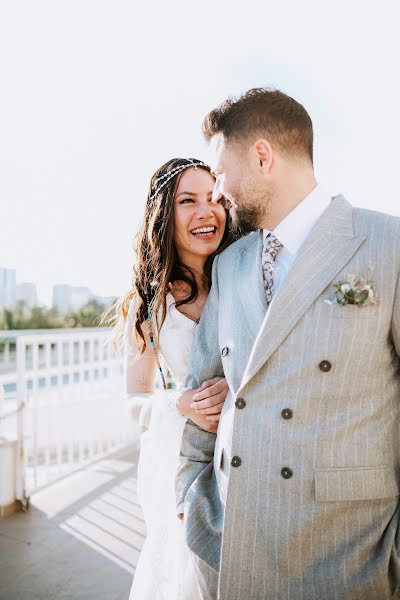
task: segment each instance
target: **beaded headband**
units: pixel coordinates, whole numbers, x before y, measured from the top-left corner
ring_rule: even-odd
[[[191,159],[187,159],[188,163],[180,165],[172,169],[160,177],[158,179],[156,185],[158,186],[156,190],[150,197],[150,201],[152,202],[163,188],[179,173],[183,171],[188,168],[193,168],[197,169],[198,166],[209,168],[207,164],[199,160],[195,161]]]

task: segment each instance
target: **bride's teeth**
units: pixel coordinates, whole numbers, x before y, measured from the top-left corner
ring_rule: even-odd
[[[192,234],[205,233],[214,233],[215,227],[206,227],[202,228],[199,228],[195,230],[193,230]]]

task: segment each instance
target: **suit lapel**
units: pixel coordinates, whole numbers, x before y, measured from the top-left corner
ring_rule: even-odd
[[[261,259],[263,239],[261,230],[249,234],[249,244],[238,257],[236,277],[237,285],[237,295],[242,308],[242,315],[245,322],[253,343],[256,339],[262,325],[267,310],[267,306],[263,283]]]
[[[365,237],[354,237],[352,222],[352,206],[341,196],[337,196],[332,201],[311,232],[300,250],[297,257],[282,286],[277,292],[263,321],[254,345],[241,384],[241,388],[254,376],[281,344],[296,325],[307,310],[349,261],[360,246],[365,241]]]

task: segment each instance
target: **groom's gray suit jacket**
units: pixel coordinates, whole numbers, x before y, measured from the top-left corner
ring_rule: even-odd
[[[215,260],[212,287],[193,348],[188,386],[193,388],[212,377],[225,374],[230,390],[223,409],[217,436],[203,431],[190,421],[185,426],[177,482],[177,503],[185,501],[185,527],[188,545],[197,556],[220,573],[220,599],[358,600],[391,598],[400,587],[399,486],[400,342],[400,220],[386,215],[352,207],[342,196],[335,197],[308,237],[282,287],[277,292],[267,314],[262,279],[261,259],[262,241],[260,232],[253,233],[235,243]],[[370,273],[380,304],[362,307],[325,303],[334,293],[333,282]]]

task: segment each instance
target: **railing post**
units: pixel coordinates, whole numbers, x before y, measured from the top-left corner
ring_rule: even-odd
[[[26,358],[25,354],[26,346],[26,341],[24,337],[17,337],[17,406],[18,410],[17,417],[17,446],[16,469],[16,497],[20,502],[23,509],[26,510],[29,505],[29,499],[26,494],[25,474],[25,455],[24,432],[24,409],[26,402]]]
[[[4,346],[3,363],[5,368],[9,368],[10,364],[10,343],[7,339],[6,341],[5,339]]]
[[[54,421],[57,422],[56,431],[56,437],[55,448],[56,456],[57,472],[59,476],[62,474],[62,442],[61,435],[62,429],[56,417],[57,405],[56,407],[52,401],[49,408],[54,416]],[[63,340],[62,338],[56,343],[57,353],[57,399],[59,402],[62,398],[62,389],[63,367],[63,351],[64,349]],[[62,401],[61,403],[62,407],[63,405]]]
[[[34,342],[32,346],[32,372],[33,370],[32,385],[30,399],[30,406],[28,410],[32,418],[31,423],[32,421],[32,445],[30,454],[31,454],[29,466],[32,466],[33,472],[33,485],[35,490],[38,486],[38,474],[39,452],[38,438],[39,416],[39,391],[38,387],[39,371],[39,342]],[[24,460],[28,460],[26,456]]]
[[[2,416],[5,411],[4,388],[2,381],[0,379],[0,436],[1,438],[2,430],[2,419],[1,421]]]

